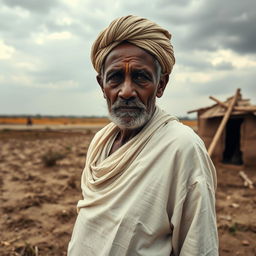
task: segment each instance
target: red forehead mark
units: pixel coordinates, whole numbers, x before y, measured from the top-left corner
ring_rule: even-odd
[[[129,63],[127,63],[129,62],[125,63],[125,73],[128,73],[129,71]]]

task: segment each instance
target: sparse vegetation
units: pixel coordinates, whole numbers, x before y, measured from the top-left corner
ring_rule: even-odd
[[[49,151],[42,156],[42,160],[45,166],[50,167],[56,165],[57,161],[62,159],[66,156],[64,154],[56,151],[49,150]]]
[[[19,254],[16,255],[25,256],[36,256],[40,255],[38,253],[38,248],[37,246],[33,246],[28,243],[25,243],[25,245],[21,247],[15,249],[15,252]]]
[[[235,223],[229,227],[229,232],[235,235],[238,229],[237,223]]]
[[[68,145],[64,148],[66,148],[66,151],[71,152],[72,150],[72,146]]]
[[[1,132],[10,132],[11,130],[7,128],[5,128],[1,130],[3,131]]]

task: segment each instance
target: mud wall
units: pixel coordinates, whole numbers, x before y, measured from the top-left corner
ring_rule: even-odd
[[[208,149],[219,126],[221,121],[221,118],[211,118],[205,119],[199,118],[198,121],[198,134],[203,140],[207,149]],[[224,149],[224,135],[222,135],[220,139],[216,145],[215,149],[212,156],[213,161],[216,162],[222,161],[222,157]]]
[[[247,115],[245,118],[243,123],[241,127],[241,150],[243,154],[243,159],[244,165],[249,166],[256,166],[256,117],[253,115]]]

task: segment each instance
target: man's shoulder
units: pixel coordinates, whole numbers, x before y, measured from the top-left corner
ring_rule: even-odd
[[[189,145],[193,145],[197,144],[204,145],[202,141],[198,135],[197,135],[193,129],[188,126],[187,126],[176,120],[172,120],[163,126],[158,132],[159,139],[173,144],[178,145],[181,147],[188,147]]]

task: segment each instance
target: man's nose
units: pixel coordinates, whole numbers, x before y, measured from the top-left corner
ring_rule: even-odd
[[[130,78],[125,78],[125,79],[120,89],[119,93],[119,97],[123,98],[124,99],[128,99],[136,97],[136,92],[133,84]]]

